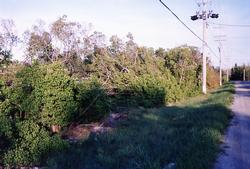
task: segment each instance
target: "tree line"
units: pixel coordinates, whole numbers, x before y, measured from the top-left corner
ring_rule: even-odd
[[[238,66],[236,63],[235,65],[231,70],[231,74],[230,79],[232,80],[249,81],[250,79],[250,66],[244,65]]]

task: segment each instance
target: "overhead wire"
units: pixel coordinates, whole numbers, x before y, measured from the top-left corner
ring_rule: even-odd
[[[250,25],[246,24],[227,24],[221,23],[209,22],[209,24],[211,24],[219,26],[233,27],[239,27],[246,28],[250,28]]]
[[[207,43],[198,35],[190,28],[174,13],[164,2],[161,1],[163,0],[159,0],[162,5],[167,9],[169,10],[171,14],[175,16],[177,19],[177,21],[178,19],[180,23],[181,22],[189,31],[201,41],[204,43]]]
[[[250,36],[230,36],[232,37],[227,37],[230,39],[250,39]]]
[[[198,35],[188,26],[176,15],[178,14],[176,14],[163,2],[161,1],[163,0],[159,0],[162,5],[167,9],[171,12],[170,13],[176,17],[178,21],[182,23],[182,25],[183,25],[196,37],[202,42],[204,43],[206,47],[210,50],[213,55],[219,59],[218,55],[214,52],[212,48],[210,47],[206,41],[205,41]]]

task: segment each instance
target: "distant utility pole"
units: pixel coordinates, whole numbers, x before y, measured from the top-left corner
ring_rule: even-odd
[[[223,39],[220,38],[226,38],[226,35],[218,35],[213,37],[218,39],[215,39],[215,41],[219,42],[218,50],[219,52],[219,69],[220,83],[219,81],[221,87],[222,85],[222,42],[227,40]],[[227,71],[227,82],[228,80],[228,69]],[[220,30],[220,27],[219,28]]]
[[[226,70],[227,74],[227,82],[229,82],[229,70],[228,69]]]
[[[243,81],[246,81],[246,70],[244,66],[243,75]]]
[[[205,40],[206,31],[207,21],[208,18],[218,18],[219,16],[219,14],[216,14],[211,10],[207,12],[206,7],[207,2],[204,1],[206,0],[202,0],[202,2],[197,4],[199,7],[202,6],[202,11],[201,13],[197,12],[196,11],[196,15],[192,16],[191,15],[191,20],[196,21],[194,20],[202,19],[203,21],[203,34],[202,51],[202,58],[203,62],[202,67],[202,90],[203,94],[205,94],[207,93],[206,84],[206,73],[207,69],[206,66],[207,64],[205,51],[205,47],[207,44]]]
[[[222,86],[222,66],[221,62],[222,64],[221,59],[221,46],[222,46],[221,44],[218,48],[219,52],[219,70],[220,82],[220,86]]]

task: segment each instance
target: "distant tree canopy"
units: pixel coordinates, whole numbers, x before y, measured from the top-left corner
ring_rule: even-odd
[[[244,74],[245,76],[245,80],[249,81],[250,79],[250,66],[245,66],[247,65],[238,66],[236,63],[235,65],[231,70],[231,74],[230,79],[233,80],[242,80],[240,81],[244,80]]]
[[[99,78],[102,82],[106,82],[106,86],[110,89],[114,90],[115,77],[127,74],[133,74],[134,78],[138,77],[144,74],[148,74],[160,76],[165,72],[170,72],[169,76],[173,77],[182,90],[185,90],[187,95],[191,95],[195,91],[199,91],[201,80],[201,59],[199,50],[195,47],[189,46],[182,46],[171,49],[167,49],[160,48],[156,50],[152,48],[142,47],[135,42],[132,34],[129,32],[125,38],[120,38],[116,35],[111,36],[108,43],[106,40],[106,36],[100,32],[96,31],[91,31],[91,26],[69,21],[66,14],[47,26],[44,21],[39,21],[38,24],[32,26],[32,29],[25,31],[22,37],[17,37],[14,30],[15,26],[13,21],[9,20],[2,20],[2,27],[0,36],[1,52],[4,57],[0,62],[6,62],[10,59],[13,45],[17,43],[22,43],[26,46],[25,51],[26,62],[30,64],[35,63],[43,64],[46,63],[62,62],[66,67],[72,76],[80,78],[89,78],[93,76]],[[208,86],[212,88],[218,86],[216,77],[217,73],[209,64],[208,72],[208,76],[216,80],[208,81]],[[211,75],[213,71],[216,75]]]
[[[7,65],[11,63],[11,58],[12,56],[11,51],[7,51],[2,49],[1,47],[0,50],[0,69],[3,65]]]
[[[0,68],[11,63],[12,53],[12,49],[16,44],[18,40],[18,38],[15,32],[15,26],[14,21],[6,19],[2,19],[0,23]]]

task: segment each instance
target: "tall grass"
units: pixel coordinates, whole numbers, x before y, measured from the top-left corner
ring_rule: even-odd
[[[214,161],[219,150],[219,145],[224,129],[228,124],[231,116],[231,112],[229,106],[232,101],[232,95],[234,90],[232,84],[227,84],[220,89],[210,94],[206,99],[191,101],[184,104],[170,107],[153,108],[149,109],[140,108],[129,111],[128,120],[121,122],[119,126],[114,132],[98,135],[91,135],[88,140],[77,144],[74,144],[69,148],[59,153],[52,155],[47,162],[48,168],[61,169],[151,169],[163,169],[168,163],[175,163],[177,169],[211,169]]]

